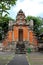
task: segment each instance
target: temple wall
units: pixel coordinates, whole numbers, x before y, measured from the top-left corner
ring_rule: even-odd
[[[29,43],[32,44],[33,42],[33,32],[31,31],[29,31]]]
[[[12,30],[10,31],[8,31],[8,41],[11,42],[12,42]]]
[[[38,41],[33,31],[31,30],[29,33],[29,43],[33,45],[37,46],[38,42]]]
[[[14,40],[17,41],[18,41],[18,40],[19,36],[18,38],[19,34],[19,31],[20,27],[18,27],[14,26],[13,30],[14,34]],[[26,27],[21,27],[23,30],[23,41],[27,41],[26,40],[28,41],[28,28]]]
[[[29,41],[29,43],[33,45],[37,45],[38,43],[37,44],[37,39],[32,30],[29,30],[28,27],[24,27],[26,26],[22,27],[21,27],[23,30],[23,41]],[[18,27],[14,26],[13,28],[13,32],[12,30],[10,31],[8,31],[8,35],[7,40],[6,38],[4,42],[3,40],[3,45],[7,46],[6,45],[9,43],[7,42],[18,41],[19,36],[18,38],[19,34],[19,32],[18,32],[20,28],[20,27]],[[14,38],[13,39],[13,37],[14,37]]]
[[[18,27],[15,26],[13,29],[14,35],[14,41],[18,41]]]
[[[28,27],[23,27],[23,40],[25,41],[29,41],[28,38]]]

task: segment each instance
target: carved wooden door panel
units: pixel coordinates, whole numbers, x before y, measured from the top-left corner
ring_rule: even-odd
[[[19,29],[19,41],[23,41],[23,29]]]

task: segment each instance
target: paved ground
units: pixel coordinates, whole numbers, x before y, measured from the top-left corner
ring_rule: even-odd
[[[43,53],[39,52],[32,52],[28,54],[27,55],[23,54],[16,54],[16,56],[14,52],[0,52],[0,65],[6,65],[6,64],[11,65],[30,65],[27,63],[29,62],[31,65],[43,65]],[[27,61],[26,56],[28,57],[28,62]],[[8,62],[9,60],[11,62],[8,63]],[[13,60],[12,61],[12,59],[13,59]]]
[[[28,55],[28,61],[29,61],[31,65],[43,65],[43,53],[39,52],[33,52],[29,54]]]
[[[27,61],[26,56],[25,54],[16,54],[12,61],[9,63],[7,64],[10,65],[29,65]]]

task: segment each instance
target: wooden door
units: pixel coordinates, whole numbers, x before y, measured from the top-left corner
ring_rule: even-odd
[[[19,41],[23,41],[23,29],[19,29]]]

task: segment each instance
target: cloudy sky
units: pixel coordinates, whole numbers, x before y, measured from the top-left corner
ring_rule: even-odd
[[[43,17],[43,0],[17,0],[16,5],[15,4],[12,8],[11,6],[11,10],[9,10],[10,16],[11,17],[15,19],[16,16],[18,11],[21,9],[22,9],[27,17],[29,15],[34,16],[38,16]]]

